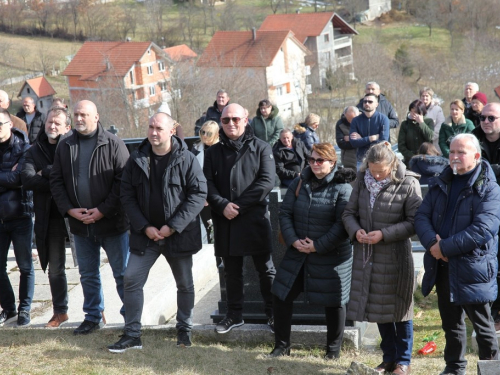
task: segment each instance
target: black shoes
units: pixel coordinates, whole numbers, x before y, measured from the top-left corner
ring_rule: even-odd
[[[324,357],[325,360],[335,360],[340,358],[340,353],[336,351],[327,351]]]
[[[234,328],[237,327],[242,326],[245,322],[241,319],[237,321],[236,321],[229,317],[225,317],[222,321],[217,324],[215,328],[215,332],[219,334],[223,334],[228,332]]]
[[[96,330],[101,328],[105,324],[98,323],[86,320],[84,320],[80,325],[80,326],[73,331],[74,335],[84,335],[89,334]]]
[[[121,337],[119,341],[112,345],[108,345],[108,350],[112,353],[122,353],[129,349],[142,349],[142,343],[140,337],[132,337],[125,334],[124,334],[119,337]]]
[[[187,331],[178,331],[177,334],[177,346],[180,347],[191,347],[192,345],[191,337],[192,333]]]
[[[270,354],[267,355],[267,357],[272,358],[280,357],[285,356],[290,356],[290,346],[286,346],[288,347],[275,347]]]
[[[30,312],[29,311],[21,310],[18,315],[17,322],[17,327],[20,328],[26,327],[30,326],[31,322],[30,316]]]
[[[18,314],[14,311],[12,311],[2,310],[0,314],[0,326],[2,326],[6,323],[13,322],[17,315]]]

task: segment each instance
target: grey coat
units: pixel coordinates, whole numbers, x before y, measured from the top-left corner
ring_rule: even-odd
[[[366,321],[380,323],[407,321],[413,319],[413,303],[414,269],[410,238],[415,232],[413,223],[415,214],[422,201],[420,185],[417,179],[418,175],[410,171],[400,161],[396,174],[397,182],[392,182],[384,187],[377,197],[372,211],[369,204],[370,194],[364,182],[364,172],[359,172],[350,200],[344,211],[343,220],[346,229],[354,245],[353,273],[350,297],[347,312],[347,319],[357,321]],[[381,229],[384,238],[378,243],[370,246],[356,242],[356,233],[360,228],[368,232]],[[370,256],[369,248],[373,251]]]

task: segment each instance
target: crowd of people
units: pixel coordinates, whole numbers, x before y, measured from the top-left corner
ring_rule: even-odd
[[[213,242],[217,262],[222,264],[226,288],[227,315],[214,327],[218,336],[244,324],[244,258],[251,256],[259,281],[267,323],[276,337],[270,357],[290,356],[293,303],[302,292],[308,304],[324,306],[327,326],[325,359],[340,358],[345,320],[375,322],[381,335],[382,362],[374,369],[379,373],[410,374],[413,345],[413,297],[415,276],[410,237],[417,234],[425,249],[422,291],[427,296],[435,286],[446,340],[443,375],[465,375],[465,353],[467,341],[464,318],[467,314],[476,331],[480,360],[499,359],[496,330],[500,330],[498,287],[498,234],[500,223],[500,165],[500,103],[490,103],[473,82],[466,85],[464,100],[452,100],[447,119],[431,88],[422,88],[419,98],[411,102],[399,133],[400,160],[390,144],[390,130],[399,127],[398,115],[375,82],[369,82],[359,105],[347,107],[334,129],[341,160],[332,144],[319,140],[320,116],[311,113],[292,129],[285,129],[277,107],[267,99],[260,100],[254,119],[249,120],[249,111],[237,103],[230,103],[228,93],[221,89],[214,104],[197,123],[199,140],[190,151],[176,129],[179,125],[168,113],[158,112],[149,119],[146,138],[130,156],[123,141],[103,128],[95,103],[82,99],[73,108],[73,127],[69,109],[56,101],[41,124],[31,98],[24,98],[21,116],[11,116],[4,92],[0,91],[0,292],[0,325],[16,320],[19,327],[29,326],[34,286],[34,274],[31,247],[34,211],[34,234],[42,268],[48,271],[54,313],[46,327],[57,328],[68,321],[68,295],[65,271],[65,240],[72,235],[84,297],[84,321],[72,332],[76,335],[87,335],[106,325],[104,299],[99,271],[101,247],[105,250],[113,273],[125,323],[123,336],[107,348],[114,354],[141,348],[141,321],[144,298],[143,290],[152,266],[162,254],[167,259],[177,286],[177,346],[191,347],[195,293],[192,271],[193,257],[202,247],[201,224]],[[287,249],[279,265],[274,266],[268,195],[278,183],[287,190],[279,212],[280,231]],[[11,241],[20,271],[18,307],[5,266]],[[428,193],[422,198],[421,185],[427,185]],[[15,123],[26,126],[20,130]]]

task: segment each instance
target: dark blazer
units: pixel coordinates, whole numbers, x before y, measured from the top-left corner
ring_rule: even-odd
[[[187,148],[186,144],[176,136],[172,136],[172,146],[170,158],[163,179],[163,193],[164,201],[157,204],[163,204],[165,216],[165,224],[177,231],[165,239],[165,245],[166,256],[185,256],[194,254],[202,248],[201,229],[198,215],[204,206],[207,193],[206,179],[196,158]],[[147,138],[141,144],[138,149],[133,152],[123,172],[120,198],[131,224],[130,251],[143,256],[146,247],[154,243],[143,231],[150,225],[149,217],[150,197],[150,160],[151,144]]]
[[[275,166],[274,159],[270,145],[254,136],[252,128],[247,124],[242,141],[243,147],[237,152],[221,128],[220,133],[220,142],[212,146],[206,151],[203,171],[207,179],[208,189],[208,195],[207,200],[212,210],[212,217],[215,233],[215,256],[240,256],[272,252],[271,237],[271,228],[269,218],[267,196],[274,186],[275,176]],[[232,220],[228,220],[223,214],[225,208],[230,201],[239,206],[239,215]],[[227,159],[235,159],[234,165],[228,164]]]
[[[346,169],[334,170],[322,180],[322,184],[313,190],[311,186],[311,180],[314,175],[308,166],[301,175],[302,183],[298,196],[295,192],[300,178],[295,179],[288,189],[280,209],[280,227],[285,241],[288,248],[278,268],[272,291],[280,300],[285,300],[302,268],[304,266],[304,297],[307,303],[326,306],[343,306],[348,302],[351,282],[352,264],[352,252],[350,243],[342,221],[342,214],[351,194],[352,188],[349,182],[353,181],[356,176],[354,172]],[[317,252],[308,254],[300,252],[292,246],[295,241],[307,237],[312,239]]]
[[[97,130],[97,143],[90,162],[90,184],[92,191],[93,206],[97,208],[105,216],[94,224],[95,236],[100,237],[113,236],[121,234],[128,230],[128,221],[120,201],[120,184],[122,171],[129,157],[128,151],[123,141],[103,128],[99,122]],[[56,153],[50,177],[51,192],[61,214],[69,220],[71,233],[84,237],[89,236],[88,225],[67,215],[67,210],[80,207],[76,193],[75,181],[77,176],[79,145],[78,134],[75,130],[72,134],[60,140]]]

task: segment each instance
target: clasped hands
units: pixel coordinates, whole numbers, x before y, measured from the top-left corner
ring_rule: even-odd
[[[238,216],[239,212],[239,206],[231,202],[229,202],[225,208],[223,212],[223,215],[229,220],[231,220]]]
[[[153,226],[150,226],[146,228],[145,233],[150,239],[155,241],[155,242],[166,238],[172,235],[175,231],[167,225],[164,225],[159,229]]]
[[[83,222],[85,224],[91,224],[103,218],[105,216],[96,208],[89,209],[83,208],[74,208],[67,211],[67,214],[78,220]]]
[[[440,260],[440,259],[446,262],[448,262],[448,258],[443,255],[441,251],[439,243],[440,243],[441,239],[439,235],[437,234],[436,233],[436,238],[437,242],[433,245],[431,247],[429,250],[431,254],[435,259]]]
[[[304,239],[299,239],[294,242],[293,245],[299,252],[302,252],[308,254],[316,251],[315,247],[314,249],[314,244],[313,240],[312,240],[307,237]]]
[[[356,239],[359,243],[376,244],[382,240],[383,238],[383,234],[381,230],[372,231],[368,233],[363,229],[359,229],[356,233]]]

